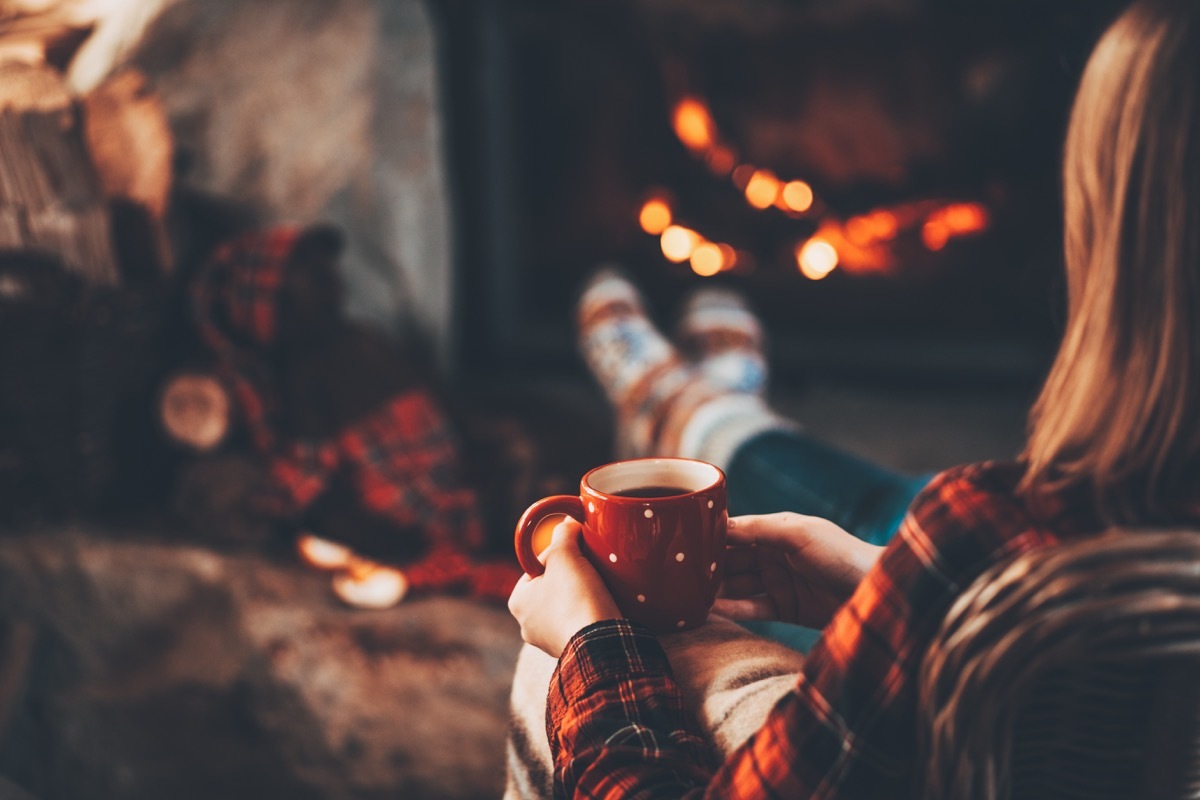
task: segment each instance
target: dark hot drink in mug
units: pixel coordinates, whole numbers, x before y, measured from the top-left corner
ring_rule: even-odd
[[[648,487],[640,487],[627,490],[620,493],[622,496],[638,498],[650,498],[681,495],[689,493],[687,489],[683,487],[650,486]]]
[[[696,627],[706,619],[723,576],[727,516],[726,478],[717,467],[702,461],[672,458],[645,458],[617,462],[592,469],[581,479],[579,495],[550,496],[533,504],[522,517],[516,528],[515,548],[523,569],[533,577],[545,571],[534,552],[532,538],[538,523],[549,514],[567,514],[582,523],[581,549],[602,577],[623,615],[661,633]]]

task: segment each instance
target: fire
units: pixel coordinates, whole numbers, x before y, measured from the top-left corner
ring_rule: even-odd
[[[672,223],[672,210],[665,200],[656,197],[648,200],[643,204],[639,214],[639,222],[643,230],[647,233],[653,235],[661,234]]]
[[[922,239],[927,248],[933,251],[938,251],[945,247],[950,238],[950,232],[947,226],[935,220],[930,220],[923,225],[921,233]]]
[[[922,240],[928,249],[935,251],[940,250],[953,238],[974,234],[986,230],[990,224],[990,218],[987,209],[978,203],[951,203],[936,209],[928,214],[921,230]]]
[[[740,191],[744,191],[757,170],[753,165],[747,164],[741,164],[734,168],[731,175],[731,179],[734,185]]]
[[[737,252],[730,244],[720,243],[718,245],[722,255],[722,270],[728,270],[738,266],[739,260],[739,256]]]
[[[717,146],[710,150],[706,158],[706,162],[709,168],[714,174],[723,176],[728,174],[734,169],[736,162],[736,155],[730,148],[723,146]]]
[[[676,135],[685,146],[694,151],[706,152],[716,144],[715,124],[707,107],[702,101],[694,97],[685,97],[674,107],[673,124]]]
[[[744,193],[751,206],[760,209],[765,209],[774,204],[781,187],[779,179],[769,170],[757,170],[750,178],[745,188]]]
[[[832,244],[822,238],[814,236],[798,247],[796,251],[796,256],[800,271],[806,277],[812,280],[821,280],[830,274],[837,266],[839,262],[838,252]]]
[[[942,250],[952,239],[985,231],[991,224],[988,208],[979,203],[923,198],[879,208],[841,221],[817,198],[811,185],[802,179],[782,180],[772,171],[749,163],[739,163],[737,151],[722,139],[708,104],[698,96],[686,95],[673,106],[671,119],[675,134],[684,145],[716,175],[727,176],[753,209],[766,210],[773,206],[791,218],[806,215],[819,223],[813,236],[795,247],[794,254],[800,272],[811,280],[822,280],[838,267],[849,273],[884,273],[897,269],[897,261],[918,235],[928,250]],[[697,231],[674,223],[674,214],[662,191],[642,204],[637,218],[645,233],[659,236],[663,255],[673,263],[688,263],[695,274],[708,277],[733,268],[743,271],[754,269],[754,255],[722,243],[709,241]]]
[[[393,607],[403,599],[409,588],[408,580],[400,570],[368,562],[360,562],[334,576],[333,588],[336,595],[346,604],[360,608],[384,609]]]
[[[697,245],[701,242],[701,237],[694,231],[678,225],[670,225],[661,234],[660,243],[663,254],[669,260],[676,263],[680,263],[689,259]]]
[[[847,220],[844,226],[845,233],[848,240],[858,247],[870,247],[895,238],[899,231],[900,226],[896,215],[890,211],[883,209],[878,209],[867,214],[854,216]]]
[[[810,184],[800,180],[793,180],[784,185],[781,194],[781,199],[788,209],[797,213],[804,213],[812,207],[814,199],[814,194]]]
[[[725,258],[721,248],[717,245],[710,242],[703,242],[694,249],[690,258],[692,270],[699,276],[707,277],[717,274],[725,267]]]

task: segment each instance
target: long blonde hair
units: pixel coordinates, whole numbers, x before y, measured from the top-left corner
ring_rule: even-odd
[[[1089,60],[1073,106],[1065,145],[1063,170],[1068,318],[1062,345],[1030,417],[1024,491],[1089,483],[1107,515],[1119,519],[1153,513],[1170,495],[1195,488],[1200,457],[1200,3],[1195,0],[1148,0],[1135,3],[1105,33]]]

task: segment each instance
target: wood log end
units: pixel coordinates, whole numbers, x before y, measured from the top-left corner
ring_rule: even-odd
[[[0,112],[6,111],[23,112],[34,111],[43,112],[66,111],[72,107],[73,99],[63,75],[49,66],[16,61],[0,62]]]
[[[222,383],[213,375],[201,372],[191,371],[178,373],[167,380],[162,392],[159,407],[160,419],[163,429],[171,440],[198,452],[204,453],[213,451],[224,441],[230,429],[232,410],[229,395]]]

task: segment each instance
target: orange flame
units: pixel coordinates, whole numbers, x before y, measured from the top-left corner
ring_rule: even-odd
[[[715,124],[707,107],[702,101],[694,97],[686,97],[675,105],[673,116],[673,126],[677,136],[683,144],[691,150],[701,152],[708,150],[715,144],[716,136]]]
[[[661,234],[672,223],[672,210],[665,200],[656,197],[648,200],[644,203],[639,213],[639,223],[645,232],[652,235]]]
[[[934,220],[929,220],[922,227],[921,236],[925,245],[929,250],[936,251],[943,249],[951,237],[951,233],[945,225],[938,221]]]
[[[928,215],[922,227],[922,240],[929,249],[934,251],[941,250],[953,238],[970,235],[986,230],[990,224],[990,217],[986,208],[978,203],[950,203],[934,210]]]
[[[747,164],[740,164],[734,168],[731,174],[732,182],[739,191],[744,191],[757,170],[753,165]]]
[[[813,190],[809,184],[800,180],[793,180],[784,185],[781,192],[781,199],[788,209],[797,213],[804,213],[812,207],[814,199]]]
[[[831,243],[820,237],[814,236],[796,248],[796,258],[801,273],[806,277],[812,280],[821,280],[828,276],[837,266],[839,262],[838,251]]]
[[[695,247],[690,258],[692,270],[699,276],[708,277],[716,274],[724,268],[724,256],[720,247],[710,242],[703,242]]]
[[[774,204],[781,187],[779,179],[770,170],[757,170],[750,178],[744,192],[746,198],[750,205],[758,209],[765,209]]]
[[[887,272],[895,267],[895,257],[889,245],[885,242],[871,238],[864,240],[861,237],[868,233],[868,223],[860,218],[856,225],[853,219],[844,224],[835,219],[827,219],[823,221],[816,232],[816,237],[830,244],[838,254],[838,267],[849,273]]]
[[[660,246],[665,257],[672,262],[680,263],[689,259],[692,253],[701,240],[700,236],[694,231],[678,225],[671,225],[662,232],[660,239]]]
[[[706,158],[706,162],[709,168],[714,174],[723,176],[730,173],[734,168],[736,164],[736,156],[730,148],[719,145],[710,150]]]
[[[737,252],[730,244],[720,243],[718,246],[722,255],[722,270],[727,270],[732,269],[738,266],[739,257]]]

